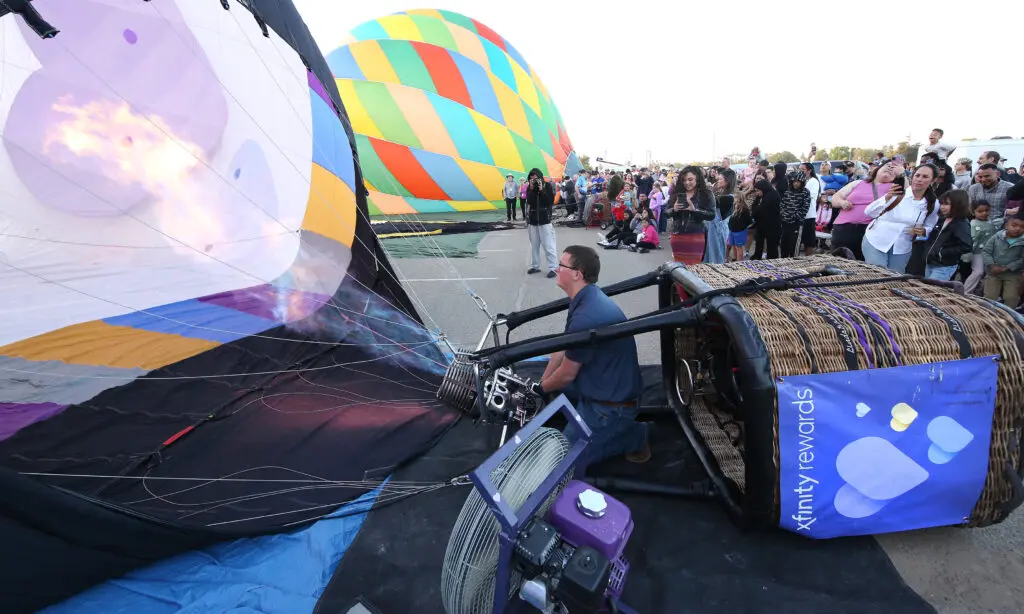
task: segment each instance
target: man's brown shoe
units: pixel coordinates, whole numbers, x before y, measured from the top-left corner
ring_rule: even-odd
[[[625,455],[626,460],[632,463],[642,464],[647,462],[651,459],[652,453],[649,440],[640,451],[633,452]]]

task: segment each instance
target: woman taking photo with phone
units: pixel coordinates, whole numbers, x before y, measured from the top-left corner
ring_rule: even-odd
[[[927,239],[927,229],[933,229],[938,221],[938,207],[932,184],[938,172],[932,164],[917,166],[910,180],[910,189],[905,192],[900,177],[896,178],[885,196],[874,201],[865,207],[864,215],[872,220],[865,232],[861,247],[865,261],[869,264],[885,267],[898,273],[904,273],[911,256],[914,241]]]
[[[670,239],[675,261],[684,263],[688,265],[699,264],[703,261],[706,245],[705,239],[706,233],[704,222],[716,219],[716,200],[714,194],[706,184],[703,173],[699,167],[687,166],[680,172],[672,194],[665,205],[674,222]]]
[[[841,211],[834,220],[831,235],[831,248],[849,248],[858,260],[865,260],[861,248],[865,231],[872,219],[865,214],[865,208],[870,204],[886,194],[897,175],[902,173],[891,160],[871,169],[866,180],[852,180],[832,196],[831,206]]]

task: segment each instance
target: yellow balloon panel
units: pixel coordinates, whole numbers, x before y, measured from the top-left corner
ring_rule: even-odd
[[[510,43],[487,26],[471,18],[444,10],[419,9],[387,16],[360,25],[351,32],[356,42],[335,49],[326,55],[352,123],[365,180],[377,188],[376,194],[400,197],[400,201],[379,196],[370,199],[381,213],[405,211],[408,205],[421,212],[500,207],[505,175],[523,176],[534,167],[552,178],[575,172],[578,160],[552,100],[533,69]]]

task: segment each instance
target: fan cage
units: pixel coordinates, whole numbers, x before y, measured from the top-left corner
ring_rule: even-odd
[[[449,614],[491,614],[493,610],[499,562],[501,526],[478,490],[474,489],[467,498],[450,537],[442,570],[441,593],[445,611]],[[529,498],[552,474],[569,452],[571,445],[564,435],[556,429],[541,427],[521,444],[488,475],[501,497],[515,512],[519,511]],[[571,469],[557,484],[535,513],[536,517],[543,517],[574,473]],[[522,584],[522,576],[511,568],[507,600],[515,599]]]

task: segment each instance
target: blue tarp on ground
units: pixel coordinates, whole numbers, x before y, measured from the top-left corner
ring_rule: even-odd
[[[379,492],[378,488],[345,505],[330,516],[304,529],[289,533],[236,540],[169,559],[98,586],[62,603],[44,610],[44,614],[67,614],[85,612],[102,612],[106,614],[155,614],[260,613],[311,613],[341,558],[358,533]]]

